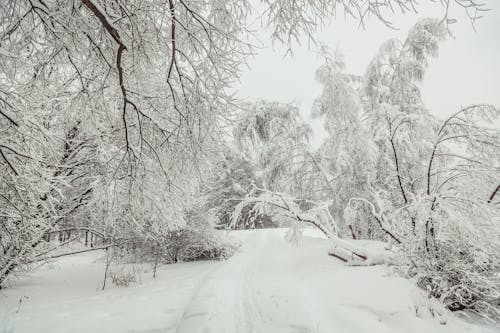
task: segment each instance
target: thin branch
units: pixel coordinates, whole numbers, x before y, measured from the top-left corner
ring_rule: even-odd
[[[57,254],[46,257],[36,259],[32,259],[34,260],[27,262],[30,263],[42,261],[58,258],[60,257],[72,255],[82,253],[94,251],[106,249],[117,246],[119,244],[115,244],[114,243],[110,244],[104,245],[103,246],[80,250],[68,252],[66,253]]]
[[[0,154],[5,161],[9,167],[17,177],[18,173],[17,171],[11,163],[7,158],[2,149],[0,147]]]
[[[17,123],[12,117],[11,117],[6,113],[0,109],[0,114],[6,118],[11,124],[17,127],[19,127],[18,121]]]
[[[494,191],[493,191],[488,200],[488,203],[491,203],[495,197],[497,193],[498,193],[500,189],[500,185],[498,185]]]

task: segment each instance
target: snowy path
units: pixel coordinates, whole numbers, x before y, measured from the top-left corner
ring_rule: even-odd
[[[447,325],[441,325],[438,320],[423,320],[415,316],[415,304],[425,303],[420,292],[413,288],[410,281],[386,275],[384,267],[347,267],[326,254],[330,246],[328,241],[318,238],[306,237],[297,245],[287,243],[283,238],[284,230],[261,230],[253,233],[246,241],[238,254],[209,274],[187,308],[177,329],[177,333],[233,333],[259,333],[382,332],[452,332],[467,331],[465,324],[448,321]]]
[[[191,263],[163,266],[156,281],[145,274],[140,285],[124,288],[112,287],[104,291],[97,290],[102,276],[102,264],[89,264],[86,256],[74,257],[53,269],[43,271],[13,288],[0,292],[0,332],[167,332],[190,333],[333,333],[382,332],[386,333],[405,332],[481,332],[480,328],[465,323],[454,318],[446,318],[447,325],[441,325],[437,319],[425,315],[425,299],[420,291],[415,289],[410,281],[387,274],[387,267],[348,267],[326,254],[330,246],[327,240],[316,237],[304,237],[297,246],[283,240],[285,230],[259,230],[234,233],[244,242],[242,248],[228,261]],[[415,305],[421,314],[420,319],[415,316]]]
[[[309,295],[300,274],[303,265],[294,252],[293,246],[284,242],[282,232],[262,231],[252,235],[245,243],[241,250],[225,264],[210,274],[193,299],[191,304],[186,310],[177,331],[181,333],[196,332],[239,332],[243,333],[262,332],[304,332],[315,331],[309,324],[321,313],[310,313],[317,310],[321,311],[313,295]]]

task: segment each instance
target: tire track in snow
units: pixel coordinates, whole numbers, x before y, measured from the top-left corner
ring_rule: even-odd
[[[253,297],[252,278],[256,275],[252,270],[252,263],[259,258],[260,251],[255,251],[255,248],[264,248],[268,236],[266,232],[253,232],[234,256],[224,262],[208,275],[193,297],[191,304],[187,307],[177,328],[177,333],[231,333],[235,332],[242,333],[258,333],[255,323],[260,322],[260,314]]]

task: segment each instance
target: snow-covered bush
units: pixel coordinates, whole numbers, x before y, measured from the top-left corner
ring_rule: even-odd
[[[224,231],[215,230],[215,227],[218,223],[218,219],[213,211],[205,211],[194,208],[187,212],[186,216],[187,222],[186,228],[183,232],[183,237],[187,240],[184,245],[178,250],[177,260],[188,261],[204,259],[226,259],[232,255],[236,249],[236,245],[230,241]]]
[[[127,287],[132,283],[136,282],[136,278],[133,272],[115,271],[108,271],[108,276],[113,284],[119,287]]]
[[[500,297],[500,277],[498,273],[500,269],[500,258],[498,247],[490,249],[481,249],[472,241],[463,240],[459,243],[455,241],[439,241],[435,252],[431,255],[426,255],[422,252],[412,257],[416,266],[410,271],[410,276],[414,274],[418,285],[424,289],[428,289],[431,296],[435,297],[445,304],[451,311],[464,310],[470,310],[488,319],[498,320],[500,315],[499,303]]]
[[[131,262],[147,262],[154,263],[155,267],[160,263],[164,263],[169,264],[181,261],[189,261],[211,259],[216,259],[220,260],[228,258],[234,253],[238,245],[229,240],[224,231],[216,230],[217,218],[211,211],[207,212],[200,210],[200,206],[195,206],[198,207],[187,212],[185,218],[185,224],[174,229],[166,230],[161,232],[137,234],[128,241],[121,244],[118,248],[118,260],[124,263]]]

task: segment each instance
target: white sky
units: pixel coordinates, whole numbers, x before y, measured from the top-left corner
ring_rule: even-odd
[[[452,10],[452,16],[459,21],[450,27],[455,36],[441,44],[439,58],[432,60],[423,84],[423,97],[430,112],[440,117],[453,113],[461,106],[477,103],[489,103],[500,106],[500,23],[500,1],[496,0],[485,1],[490,9],[476,24],[476,33],[462,10],[457,8]],[[295,56],[284,58],[285,49],[281,47],[272,48],[270,43],[249,61],[250,68],[243,73],[238,96],[248,99],[264,99],[285,102],[296,102],[300,107],[303,118],[310,123],[314,131],[313,146],[318,146],[325,134],[321,122],[310,118],[310,110],[313,99],[319,95],[321,88],[314,80],[314,73],[321,63],[312,48],[308,49],[307,45],[294,48]],[[399,30],[388,29],[375,19],[368,20],[364,31],[354,20],[335,19],[332,26],[317,34],[317,39],[333,49],[338,48],[344,54],[348,72],[355,74],[363,74],[368,64],[385,40],[396,37],[404,39],[410,27],[420,19],[427,17],[442,17],[443,9],[439,4],[422,6],[418,14],[395,15],[391,20]],[[267,39],[268,32],[261,31],[262,40]]]

